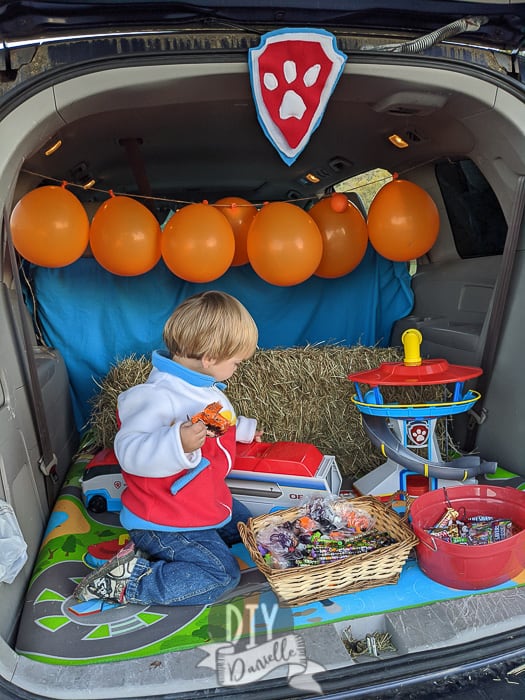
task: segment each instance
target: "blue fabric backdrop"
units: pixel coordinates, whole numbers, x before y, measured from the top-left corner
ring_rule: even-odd
[[[406,264],[389,262],[369,247],[364,259],[356,269],[344,277],[328,280],[313,276],[302,284],[290,287],[279,287],[267,283],[257,276],[249,265],[231,268],[218,280],[205,284],[187,283],[174,276],[162,262],[149,273],[134,277],[120,277],[107,272],[92,258],[82,258],[70,266],[54,269],[32,266],[29,272],[38,307],[38,317],[47,343],[62,353],[69,373],[78,429],[83,429],[89,416],[91,398],[98,388],[94,380],[100,380],[116,362],[132,354],[149,356],[152,350],[161,347],[163,325],[175,306],[189,295],[207,289],[220,289],[237,297],[251,312],[259,328],[259,347],[264,348],[289,347],[320,343],[388,345],[393,323],[412,311],[413,298]]]

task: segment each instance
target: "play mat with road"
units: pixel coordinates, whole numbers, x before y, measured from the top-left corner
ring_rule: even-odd
[[[80,665],[149,656],[202,646],[212,642],[229,641],[226,620],[234,606],[239,620],[247,617],[248,612],[278,605],[278,601],[264,577],[254,565],[242,544],[233,546],[242,570],[241,583],[228,600],[222,600],[211,606],[194,606],[174,607],[130,605],[101,607],[98,602],[78,603],[72,596],[76,584],[89,570],[113,555],[127,541],[127,535],[118,522],[118,514],[107,512],[96,514],[86,510],[83,502],[80,481],[84,468],[93,455],[85,452],[79,454],[68,475],[49,522],[33,572],[20,624],[16,646],[19,653],[44,663]],[[398,582],[301,606],[282,609],[276,620],[282,631],[296,630],[403,609],[525,584],[525,574],[493,589],[474,591],[452,589],[430,580],[420,570],[414,557],[410,557],[404,567]],[[258,628],[256,611],[254,630]]]

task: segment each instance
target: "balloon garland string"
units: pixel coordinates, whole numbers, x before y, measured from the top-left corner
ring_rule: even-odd
[[[159,202],[184,206],[196,203],[194,200],[185,200],[173,198],[135,194],[131,195],[126,192],[116,192],[112,189],[107,190],[101,188],[91,187],[87,188],[77,183],[66,181],[61,178],[56,178],[27,169],[22,169],[23,173],[44,179],[58,184],[63,187],[68,187],[107,195],[111,197],[120,196],[132,196],[136,199],[145,200],[151,202]],[[337,193],[342,194],[347,194],[351,192],[356,192],[360,189],[391,179],[387,177],[381,177],[343,191]],[[243,204],[239,203],[231,204],[223,204],[217,203],[213,205],[221,208],[244,207],[252,206],[261,207],[268,203],[266,200],[262,202]],[[283,202],[295,204],[310,201],[315,197],[312,196],[301,198],[296,198],[288,200],[279,200]],[[204,199],[198,202],[208,204],[208,200]],[[398,177],[398,173],[393,174]]]
[[[21,172],[57,183],[64,187],[67,185],[69,187],[102,194],[117,196],[130,196],[129,193],[114,192],[112,189],[108,190],[97,188],[93,186],[89,187],[72,182],[67,181],[62,178],[57,178],[27,169],[22,169]],[[152,202],[160,202],[184,206],[194,204],[195,200],[186,200],[153,196],[134,194],[132,198],[140,199]],[[401,178],[413,170],[436,162],[437,158],[432,158],[425,162],[416,166],[392,173],[391,179],[396,180]],[[389,177],[384,176],[353,187],[339,193],[344,194],[355,192],[365,187],[368,187],[390,179]],[[246,204],[216,204],[213,206],[228,208],[235,206],[255,206],[259,208],[268,203],[266,200],[262,202]],[[280,201],[290,203],[295,203],[312,201],[313,196]],[[208,200],[205,199],[200,202],[208,204]]]
[[[298,285],[313,275],[324,278],[342,277],[352,271],[362,260],[370,243],[378,254],[393,262],[404,262],[422,257],[434,244],[439,232],[439,214],[436,204],[424,189],[394,172],[371,173],[367,182],[347,178],[345,192],[326,187],[325,195],[285,201],[266,201],[256,205],[238,196],[223,197],[211,205],[205,198],[198,202],[147,195],[121,194],[112,190],[84,186],[24,169],[23,173],[41,178],[43,182],[25,194],[15,205],[10,217],[12,240],[16,251],[29,262],[44,267],[64,267],[84,256],[91,256],[110,273],[125,276],[143,275],[153,269],[162,258],[173,274],[188,282],[205,283],[220,278],[230,268],[250,263],[256,274],[268,283],[280,286]],[[71,189],[93,190],[106,196],[90,219],[87,207]],[[347,195],[366,187],[376,190],[365,215]],[[170,211],[162,225],[146,201],[168,202]],[[296,206],[307,200],[308,207]]]

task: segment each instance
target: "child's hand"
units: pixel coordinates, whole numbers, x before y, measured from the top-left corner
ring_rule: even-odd
[[[262,440],[263,430],[259,430],[255,432],[254,439],[255,442],[262,442]]]
[[[188,421],[181,424],[180,431],[181,444],[185,453],[189,453],[199,449],[203,446],[206,438],[207,430],[205,425],[201,420],[196,423],[192,423]]]

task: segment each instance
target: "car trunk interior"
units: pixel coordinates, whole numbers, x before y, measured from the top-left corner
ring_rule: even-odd
[[[144,203],[163,226],[174,209],[235,195],[261,208],[267,202],[289,202],[305,210],[337,189],[366,208],[360,186],[339,184],[378,168],[419,185],[433,198],[441,217],[437,243],[417,260],[415,274],[408,275],[408,263],[370,264],[374,282],[362,281],[367,299],[354,297],[354,272],[339,280],[319,279],[288,287],[263,283],[247,265],[203,286],[233,291],[254,308],[265,348],[323,343],[401,347],[402,332],[413,327],[422,332],[421,355],[475,367],[482,365],[503,251],[460,257],[435,165],[473,161],[492,189],[507,225],[519,230],[497,354],[482,395],[488,418],[477,430],[478,453],[525,481],[525,464],[521,457],[525,423],[520,420],[522,384],[524,249],[520,194],[525,171],[523,89],[505,76],[455,60],[465,47],[446,47],[439,58],[358,51],[350,35],[339,43],[349,58],[324,114],[300,157],[286,165],[261,128],[253,99],[245,51],[200,52],[198,58],[163,36],[146,40],[150,53],[102,58],[94,50],[82,65],[45,74],[30,83],[1,121],[0,186],[5,193],[4,235],[13,206],[27,193],[40,186],[67,184],[91,216],[110,195],[128,195]],[[203,287],[162,272],[107,282],[113,276],[99,269],[89,252],[69,267],[51,269],[19,265],[26,303],[21,310],[6,251],[0,297],[0,318],[9,320],[0,336],[3,400],[0,404],[0,496],[13,505],[28,551],[28,561],[12,583],[2,583],[0,675],[32,697],[102,698],[155,697],[217,693],[217,697],[247,697],[254,687],[221,688],[213,664],[206,666],[206,645],[220,637],[204,637],[199,622],[204,610],[192,609],[173,619],[158,606],[149,610],[133,606],[82,617],[71,611],[71,593],[86,567],[72,539],[52,577],[38,553],[57,524],[73,539],[79,496],[73,482],[91,455],[85,434],[93,399],[106,372],[125,355],[144,354],[152,339],[157,340],[162,315],[171,303]],[[300,629],[310,667],[323,688],[360,690],[391,683],[389,693],[407,665],[424,674],[424,663],[438,665],[482,653],[480,640],[501,634],[510,649],[525,625],[524,574],[492,591],[422,591],[419,578],[407,584],[419,607],[399,600],[395,585],[382,587],[382,605],[372,589],[341,606],[336,598],[282,611],[282,629]],[[53,450],[58,459],[56,483],[43,475],[38,464],[40,445],[32,414],[22,322],[31,327],[36,364]],[[261,698],[291,697],[301,686],[289,687],[286,666],[256,686]],[[248,562],[238,595],[259,603],[272,593]],[[378,653],[351,654],[349,638],[362,640],[376,633],[388,633],[392,646]],[[114,514],[106,513],[86,525],[102,539],[115,538]],[[376,320],[365,333],[356,332],[353,317],[363,305]],[[302,301],[309,311],[299,333],[288,304]],[[466,439],[468,425],[463,415],[454,426],[456,445]],[[334,307],[333,317],[319,327],[321,301]],[[378,279],[382,275],[396,291],[380,300]],[[388,139],[395,133],[409,145],[398,149]],[[63,144],[52,156],[44,153],[59,139]],[[42,45],[40,55],[48,57],[52,49]],[[316,692],[317,685],[306,685],[306,694]],[[48,505],[60,494],[59,507]],[[90,316],[89,303],[100,305]],[[91,638],[91,652],[81,652]]]

